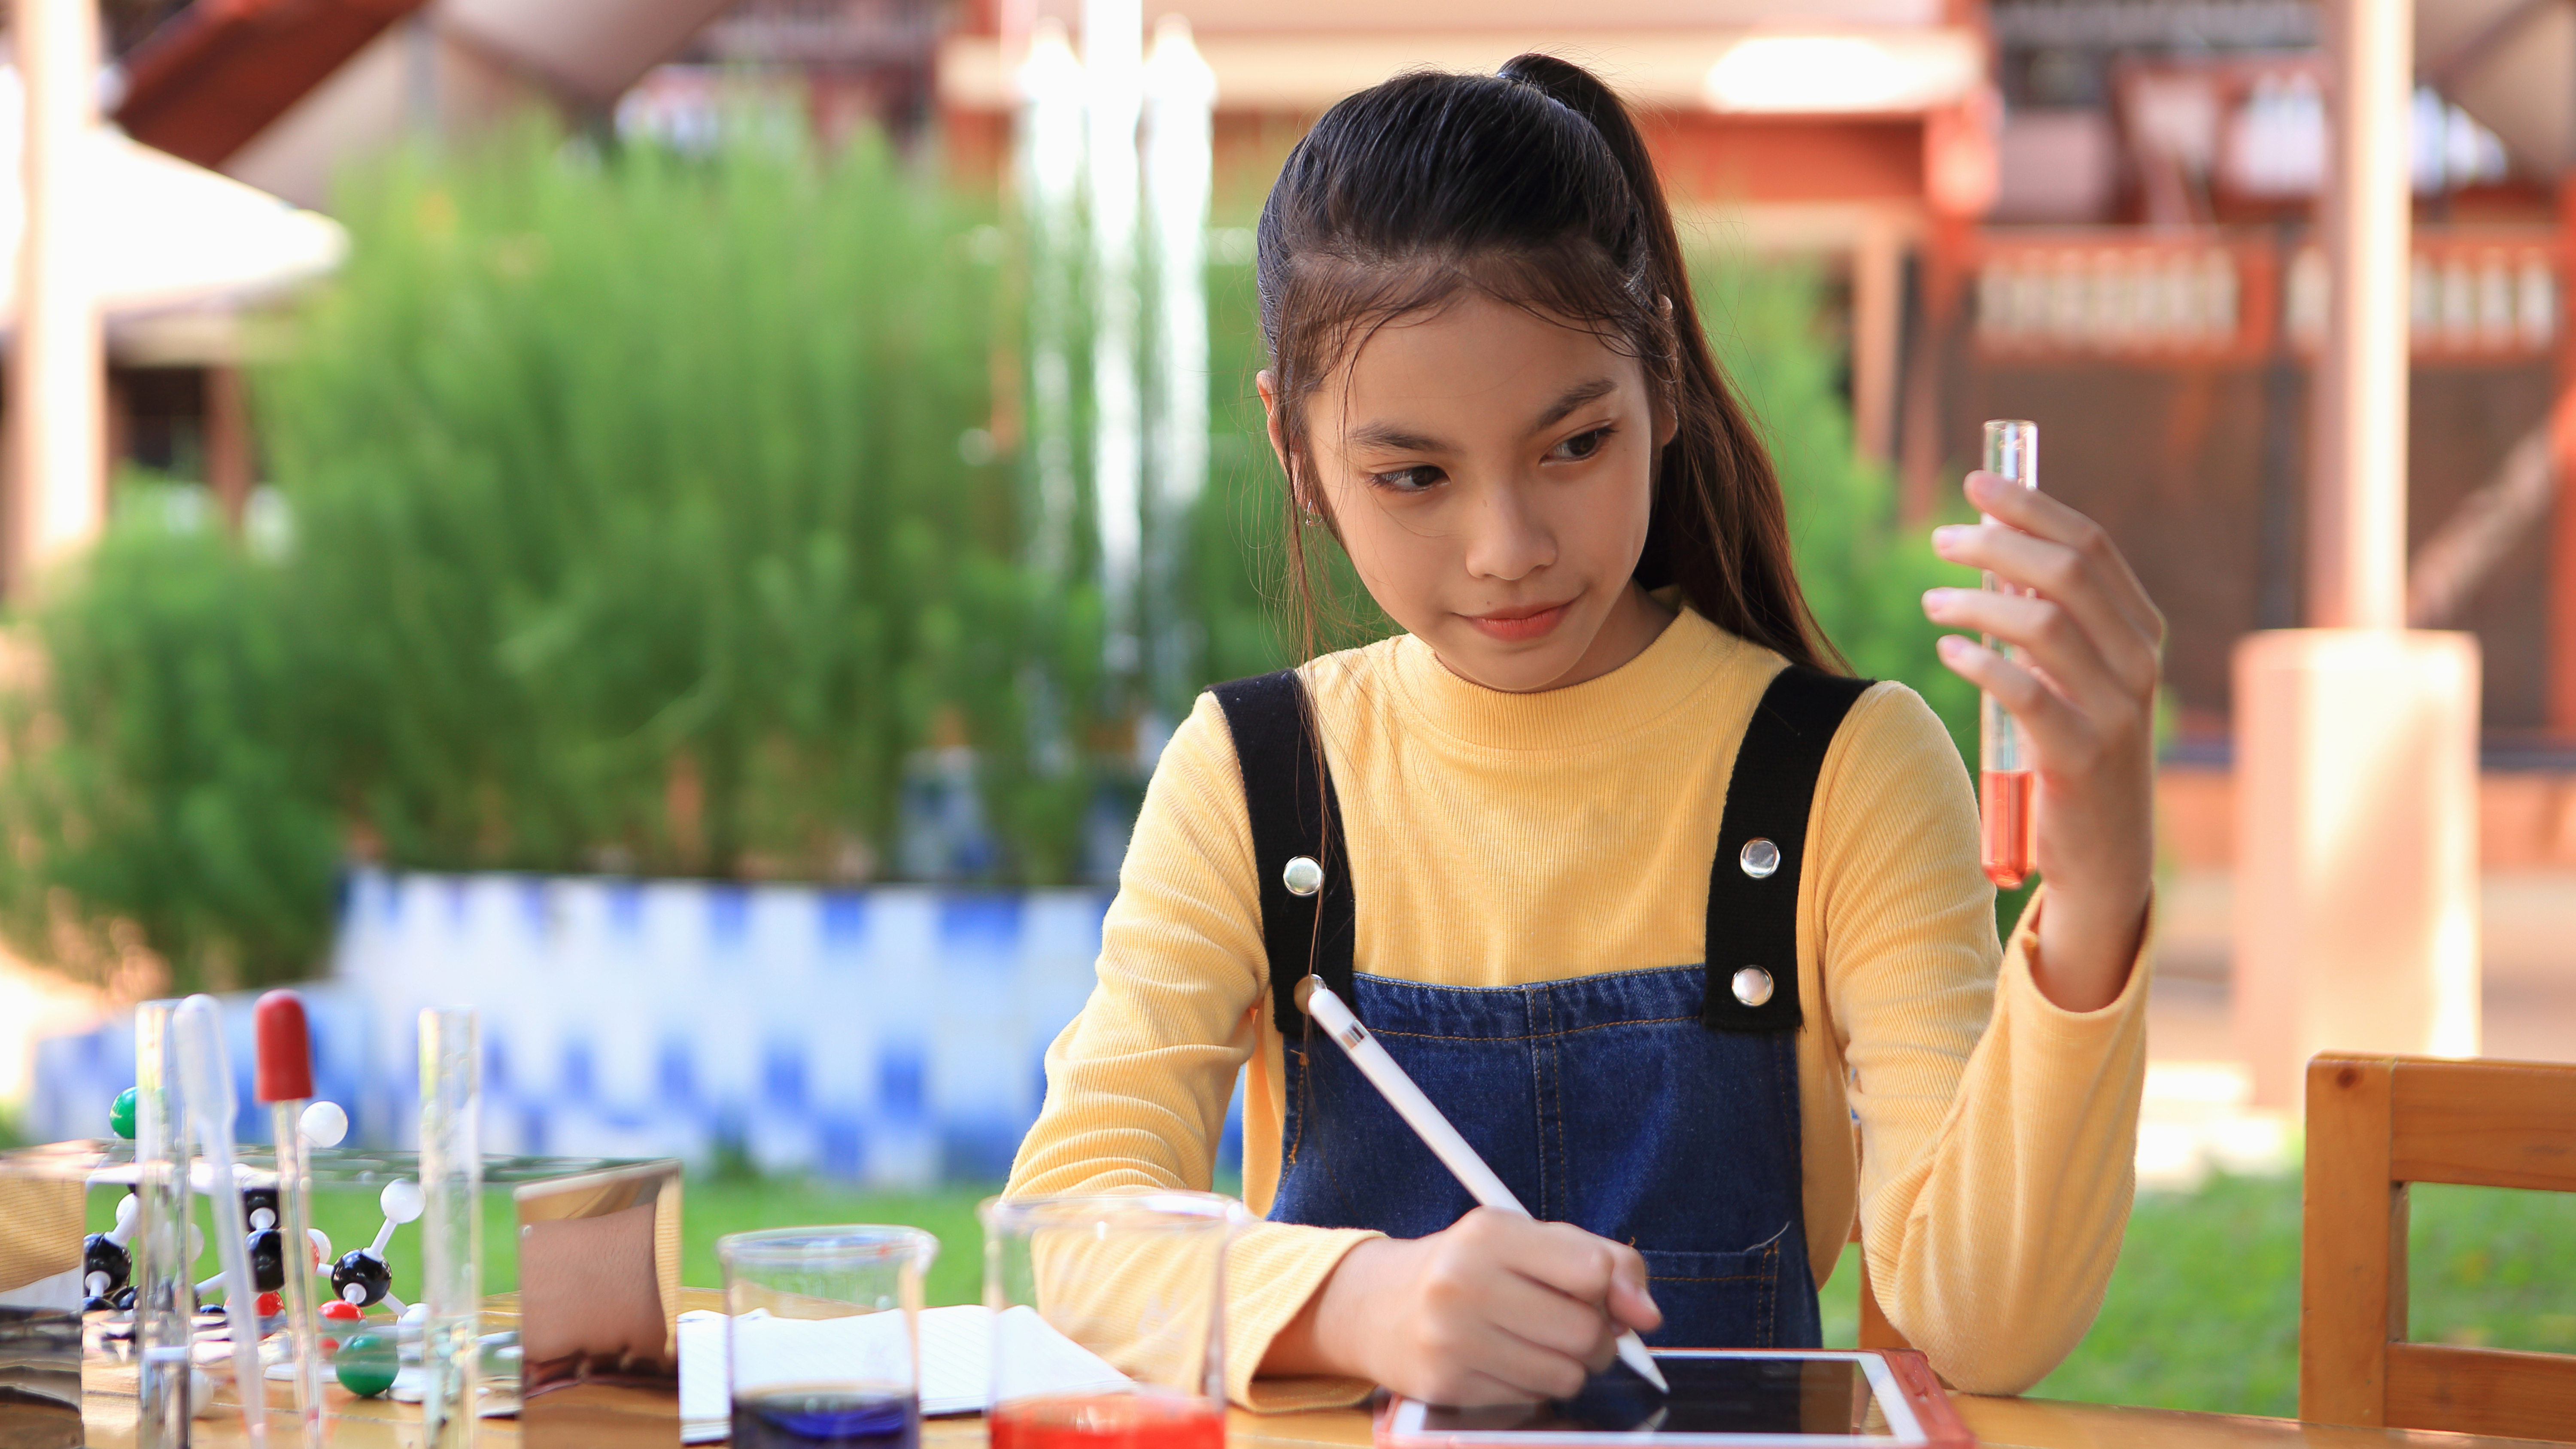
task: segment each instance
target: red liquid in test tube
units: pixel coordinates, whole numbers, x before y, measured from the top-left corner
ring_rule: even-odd
[[[2035,780],[2024,753],[2019,724],[1989,692],[1980,698],[1981,865],[1988,878],[2001,889],[2018,887],[2035,870],[2036,810]],[[2037,430],[2034,422],[1998,419],[1984,424],[1983,469],[2029,489],[2037,486]],[[1982,587],[1995,592],[2024,592],[1986,572]],[[1983,640],[1989,648],[2000,647],[1991,635]],[[2006,653],[2019,661],[2020,651],[2013,648]]]

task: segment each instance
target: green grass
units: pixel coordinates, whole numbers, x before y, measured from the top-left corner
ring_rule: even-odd
[[[2215,1179],[2194,1194],[2142,1193],[2102,1309],[2090,1334],[2057,1370],[2031,1392],[2045,1398],[2290,1417],[2296,1413],[2301,1183],[2292,1175],[2277,1178]],[[2410,1189],[2410,1336],[2418,1340],[2576,1353],[2576,1197],[2501,1189],[2419,1186]],[[1821,1293],[1826,1344],[1852,1345],[1857,1331],[1856,1249],[1846,1249],[1844,1260]]]
[[[851,1223],[901,1224],[926,1229],[940,1240],[940,1252],[925,1280],[925,1302],[931,1306],[982,1301],[982,1233],[973,1213],[977,1203],[999,1189],[995,1186],[940,1189],[916,1194],[868,1194],[829,1184],[799,1181],[691,1178],[684,1194],[682,1282],[695,1286],[715,1286],[721,1283],[714,1242],[729,1233],[804,1224]]]
[[[2092,1333],[2034,1393],[2044,1397],[2208,1411],[2289,1416],[2295,1412],[2300,1212],[2298,1178],[2217,1178],[2196,1193],[2145,1193],[2137,1202],[2122,1257]],[[2411,1191],[2412,1338],[2558,1352],[2576,1351],[2576,1197],[2519,1191],[2418,1186]],[[929,1229],[943,1244],[926,1286],[930,1304],[974,1302],[980,1295],[981,1237],[972,1210],[991,1188],[957,1188],[910,1194],[879,1194],[805,1181],[697,1177],[685,1189],[683,1282],[704,1287],[719,1282],[713,1244],[720,1235],[760,1228],[832,1222],[901,1223]],[[1856,1275],[1849,1251],[1821,1296],[1826,1343],[1851,1344],[1857,1332]],[[378,1222],[373,1203],[359,1195],[323,1202],[317,1216],[342,1250],[366,1243]],[[497,1193],[487,1205],[487,1291],[514,1284],[508,1201]],[[416,1232],[399,1230],[391,1255],[398,1294],[418,1277]],[[93,1223],[108,1222],[114,1199],[104,1191],[91,1194]]]

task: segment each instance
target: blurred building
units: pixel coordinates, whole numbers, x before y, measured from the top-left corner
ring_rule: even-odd
[[[2049,483],[2114,527],[2173,620],[2170,680],[2189,751],[2225,738],[2229,643],[2244,631],[2298,624],[2309,360],[2324,324],[2324,259],[2308,235],[2325,164],[2324,81],[2314,6],[2270,0],[2145,4],[1999,0],[1991,14],[2003,101],[1997,205],[1967,258],[1974,293],[1947,348],[1944,442],[1968,436],[1978,416],[2008,413],[2053,421]],[[2551,540],[2551,485],[2507,465],[2544,428],[2569,366],[2564,236],[2554,147],[2513,147],[2432,84],[2463,75],[2433,33],[2453,4],[2424,0],[2416,114],[2411,499],[2417,624],[2475,629],[2486,652],[2484,720],[2500,744],[2576,734],[2576,675],[2576,616],[2554,625],[2551,579],[2576,574],[2576,556]]]
[[[793,104],[813,133],[830,143],[870,125],[917,144],[932,118],[932,77],[940,11],[934,0],[362,0],[280,0],[244,6],[165,0],[103,0],[101,40],[111,68],[112,118],[135,139],[304,206],[325,208],[336,172],[410,139],[466,137],[533,111],[577,132],[621,129],[685,147],[711,137],[727,116]],[[214,484],[227,496],[246,492],[257,464],[230,340],[166,327],[128,329],[110,338],[111,450],[121,461]]]
[[[1409,65],[1486,69],[1520,50],[1547,49],[1595,65],[1635,102],[1689,228],[1708,244],[1818,257],[1846,337],[1858,446],[1897,467],[1908,509],[1928,514],[1989,416],[2031,416],[2048,425],[2047,484],[2112,527],[2173,619],[2169,674],[2185,762],[2224,763],[2231,643],[2248,630],[2298,623],[2309,359],[2322,325],[2323,260],[2308,236],[2326,154],[2317,5],[2298,0],[1604,0],[1576,8],[1534,0],[1178,1],[1146,12],[1185,16],[1217,81],[1216,208],[1221,225],[1247,220],[1284,150],[1331,101]],[[112,0],[111,27],[127,76],[118,118],[138,138],[308,204],[322,201],[333,166],[414,132],[458,134],[535,105],[575,126],[696,146],[739,117],[793,107],[827,141],[873,123],[965,179],[998,184],[1007,165],[1015,68],[1044,22],[1080,29],[1072,0],[323,0],[248,6]],[[2417,622],[2475,629],[2486,651],[2484,716],[2498,768],[2576,763],[2576,531],[2545,425],[2575,366],[2562,169],[2576,163],[2576,79],[2533,68],[2576,53],[2576,5],[2420,0],[2412,494]],[[126,377],[134,450],[176,459],[213,410],[182,383]],[[2553,795],[2518,814],[2522,853],[2576,861],[2576,807]],[[2224,841],[2223,817],[2175,837]]]

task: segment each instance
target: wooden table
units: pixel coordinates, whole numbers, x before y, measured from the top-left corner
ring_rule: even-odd
[[[1959,1404],[1971,1429],[1988,1449],[2537,1449],[2535,1441],[2314,1425],[2288,1420],[2064,1403],[2052,1401],[1961,1396]],[[1229,1441],[1233,1449],[1362,1449],[1370,1443],[1370,1419],[1356,1409],[1264,1416],[1236,1410],[1230,1414]],[[334,1449],[418,1449],[422,1439],[416,1407],[366,1401],[339,1420],[329,1440]],[[134,1443],[131,1403],[119,1413],[113,1405],[93,1409],[87,1424],[91,1449],[127,1449]],[[924,1449],[982,1449],[987,1440],[980,1419],[936,1419],[925,1424]],[[599,1440],[597,1449],[666,1449],[677,1441],[673,1425],[667,1419],[648,1429],[640,1420],[634,1436]],[[520,1433],[512,1420],[485,1420],[479,1443],[493,1449],[519,1449]],[[195,1442],[207,1449],[225,1449],[243,1442],[237,1428],[200,1420]]]
[[[2307,1424],[2292,1420],[1963,1395],[1956,1400],[1972,1432],[1987,1449],[2543,1449],[2534,1441]],[[1371,1419],[1363,1409],[1346,1409],[1275,1415],[1230,1411],[1228,1433],[1231,1449],[1366,1449],[1372,1442]],[[419,1449],[423,1439],[418,1406],[353,1398],[334,1385],[328,1389],[336,1421],[329,1440],[332,1449]],[[133,1375],[103,1364],[84,1369],[84,1429],[91,1449],[130,1449],[134,1442]],[[602,1434],[580,1449],[671,1449],[677,1442],[675,1407],[637,1393],[638,1416],[633,1434]],[[987,1438],[981,1418],[932,1419],[924,1424],[923,1449],[985,1449]],[[237,1421],[220,1416],[197,1421],[194,1442],[205,1449],[230,1449],[244,1442]],[[484,1419],[477,1442],[489,1449],[520,1449],[522,1435],[516,1420]],[[515,1302],[496,1299],[486,1310],[492,1327],[515,1326]],[[684,1308],[719,1307],[717,1294],[683,1289]]]

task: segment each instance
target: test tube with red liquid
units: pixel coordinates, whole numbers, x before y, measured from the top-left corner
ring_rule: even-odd
[[[1981,868],[1999,889],[2018,887],[2035,869],[2036,817],[2035,777],[2023,747],[2020,724],[1989,691],[1980,697]],[[2030,421],[1990,420],[1983,425],[1983,469],[2026,488],[2037,488],[2037,426]],[[1990,592],[2026,593],[1988,571],[1983,574],[1982,586]],[[1990,634],[1982,640],[1989,649],[2002,647]],[[2022,651],[2006,648],[2007,655],[2019,663]],[[1983,521],[1997,523],[1990,514]]]

